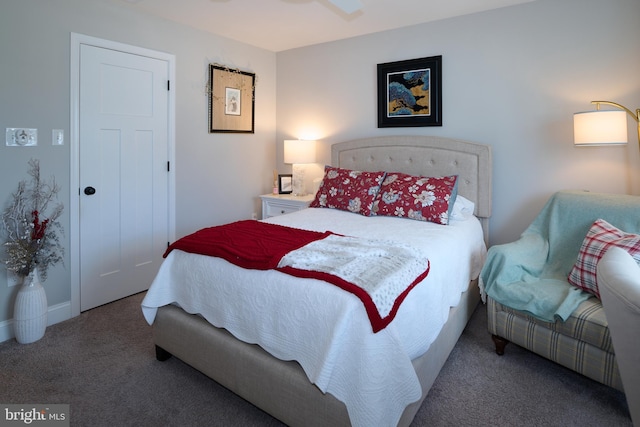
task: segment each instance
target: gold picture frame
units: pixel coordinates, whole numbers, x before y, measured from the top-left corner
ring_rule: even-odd
[[[227,132],[236,133],[254,133],[255,82],[255,74],[229,68],[215,64],[210,64],[208,88],[209,98],[209,133]]]

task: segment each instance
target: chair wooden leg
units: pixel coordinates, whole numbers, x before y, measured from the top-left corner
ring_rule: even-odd
[[[504,355],[504,351],[506,346],[509,342],[509,341],[501,337],[492,334],[492,339],[495,345],[497,355]]]

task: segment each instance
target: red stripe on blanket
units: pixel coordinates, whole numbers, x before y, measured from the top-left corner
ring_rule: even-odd
[[[277,268],[277,270],[287,274],[302,278],[310,278],[322,280],[335,285],[346,291],[351,292],[361,300],[364,305],[374,333],[378,332],[390,324],[395,317],[400,306],[411,290],[428,275],[430,268],[430,262],[426,270],[419,276],[397,297],[391,310],[387,316],[381,317],[373,301],[368,293],[360,287],[345,280],[337,276],[326,273],[314,271],[302,270],[290,267]]]
[[[412,289],[428,275],[430,268],[430,262],[427,266],[426,270],[411,283],[407,287],[396,299],[392,309],[387,316],[381,317],[371,297],[364,289],[337,276],[327,273],[299,269],[291,267],[276,267],[283,256],[314,241],[322,239],[334,233],[330,232],[318,232],[298,229],[252,220],[246,220],[214,227],[205,228],[182,238],[170,245],[163,256],[165,257],[174,249],[192,253],[222,258],[229,262],[242,268],[263,270],[272,269],[297,277],[316,279],[330,283],[358,297],[364,305],[374,333],[384,329],[394,318],[401,304]]]

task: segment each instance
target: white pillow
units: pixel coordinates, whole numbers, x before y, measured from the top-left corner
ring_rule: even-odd
[[[458,195],[454,204],[453,209],[451,215],[451,219],[456,220],[463,221],[467,219],[474,214],[475,203],[467,199],[460,195]]]

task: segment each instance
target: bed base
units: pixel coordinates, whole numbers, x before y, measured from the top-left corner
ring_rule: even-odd
[[[350,426],[346,406],[329,393],[324,393],[310,382],[299,364],[294,361],[284,361],[273,357],[259,346],[238,340],[226,330],[214,327],[197,315],[190,315],[174,305],[159,308],[153,327],[153,336],[158,360],[165,360],[173,355],[203,373],[223,386],[289,426]],[[406,408],[398,425],[409,426],[480,300],[477,281],[472,281],[467,291],[463,294],[459,305],[450,309],[448,319],[439,335],[426,353],[412,362],[419,376],[423,392],[421,399]]]

